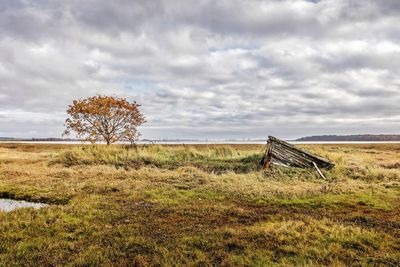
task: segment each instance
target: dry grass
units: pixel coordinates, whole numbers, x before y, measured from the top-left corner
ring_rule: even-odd
[[[123,146],[106,147],[47,145],[24,145],[2,144],[0,148],[0,196],[54,203],[40,210],[22,209],[9,213],[0,212],[0,265],[51,266],[59,265],[92,266],[202,265],[253,266],[329,265],[333,266],[366,265],[398,266],[400,262],[400,171],[398,167],[400,156],[400,145],[316,145],[304,147],[332,160],[337,164],[334,170],[324,171],[329,180],[324,182],[311,170],[276,168],[263,172],[256,171],[256,165],[263,147],[255,145],[209,146],[142,146],[135,150],[126,150]]]

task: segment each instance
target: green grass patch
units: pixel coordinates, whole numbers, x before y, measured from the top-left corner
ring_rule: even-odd
[[[272,203],[276,203],[283,206],[290,206],[306,208],[338,208],[349,207],[364,206],[370,208],[384,211],[388,211],[392,210],[397,207],[394,204],[397,198],[394,193],[372,192],[358,192],[360,193],[342,194],[328,194],[320,195],[298,198],[275,198],[267,202]]]
[[[225,198],[225,196],[215,192],[209,191],[185,190],[170,188],[151,190],[144,192],[145,200],[153,203],[169,205],[177,205],[184,204],[189,202],[193,202],[205,200],[210,201],[223,201]]]
[[[63,205],[48,205],[38,210],[26,208],[0,213],[0,266],[398,266],[400,262],[399,169],[381,167],[394,165],[400,156],[400,145],[327,145],[309,146],[310,150],[333,160],[337,166],[332,170],[322,170],[329,180],[321,180],[313,170],[277,167],[264,171],[255,171],[263,147],[255,145],[167,146],[139,146],[134,150],[118,145],[108,146],[0,145],[0,196],[51,203],[63,203]]]
[[[198,150],[192,147],[165,147],[157,145],[149,146],[140,146],[135,149],[121,146],[106,146],[96,145],[98,146],[80,147],[62,152],[57,158],[52,161],[52,164],[58,163],[68,167],[80,165],[111,165],[120,168],[128,168],[139,169],[145,166],[151,166],[159,168],[172,170],[186,166],[193,166],[208,172],[220,173],[230,171],[241,173],[245,173],[257,170],[257,165],[261,158],[261,154],[253,154],[248,152],[240,151],[230,147],[203,148]]]

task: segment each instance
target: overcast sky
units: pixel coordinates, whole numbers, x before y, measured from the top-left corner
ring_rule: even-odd
[[[75,99],[100,94],[123,96],[140,103],[148,122],[140,128],[144,138],[264,138],[270,134],[285,138],[322,134],[389,133],[400,133],[400,0],[323,0],[319,1],[203,0],[190,1],[156,0],[137,1],[129,0],[68,0],[0,0],[0,136],[33,137],[60,137],[63,130],[67,106]]]

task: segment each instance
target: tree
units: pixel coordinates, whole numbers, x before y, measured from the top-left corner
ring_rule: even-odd
[[[141,133],[137,131],[136,127],[132,127],[128,132],[127,130],[127,134],[126,134],[124,139],[125,141],[129,141],[131,145],[132,148],[141,135]]]
[[[89,97],[85,99],[74,100],[72,105],[68,106],[67,113],[69,116],[65,122],[67,127],[64,134],[67,135],[74,131],[78,137],[90,142],[105,141],[108,145],[117,141],[129,141],[133,143],[137,140],[140,134],[136,128],[145,122],[145,119],[139,108],[141,106],[135,102],[130,103],[124,98],[96,95],[98,96]]]

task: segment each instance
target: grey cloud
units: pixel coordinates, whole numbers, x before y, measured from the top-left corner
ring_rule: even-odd
[[[306,134],[330,134],[372,132],[399,132],[400,80],[399,76],[400,32],[397,26],[400,22],[398,1],[359,0],[355,1],[335,0],[307,1],[218,1],[200,0],[195,2],[158,0],[142,1],[56,1],[52,0],[30,1],[9,1],[0,2],[0,135],[33,136],[61,135],[67,105],[74,99],[96,94],[116,94],[140,102],[149,123],[141,128],[145,138],[169,137],[198,138],[263,137],[270,133],[290,138]]]
[[[137,1],[122,0],[112,1],[104,1],[100,2],[95,0],[91,0],[87,1],[72,1],[73,4],[69,6],[69,12],[78,22],[95,30],[103,32],[107,31],[114,35],[124,31],[131,32],[140,32],[142,25],[146,24],[146,21],[152,20],[156,16],[162,15],[163,11],[162,2],[157,0]]]

